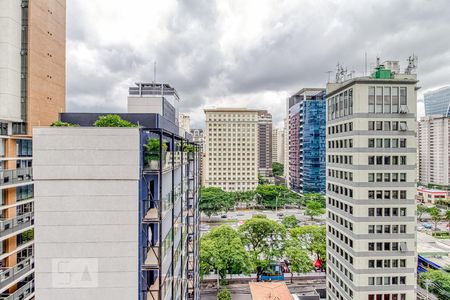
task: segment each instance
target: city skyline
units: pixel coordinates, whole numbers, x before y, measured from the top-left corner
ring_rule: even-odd
[[[449,42],[440,38],[446,34],[450,7],[443,1],[433,1],[433,6],[424,1],[393,1],[388,3],[351,1],[326,3],[321,1],[302,3],[287,1],[277,5],[276,1],[264,3],[249,2],[240,8],[236,2],[219,2],[177,3],[171,0],[161,3],[132,1],[125,7],[118,1],[69,1],[68,6],[68,111],[124,111],[127,87],[140,80],[147,81],[153,79],[155,60],[157,64],[156,80],[172,83],[186,99],[180,111],[189,113],[194,121],[192,128],[203,127],[203,108],[228,107],[239,99],[247,106],[266,109],[273,114],[274,126],[281,127],[283,112],[281,108],[286,98],[303,86],[325,86],[328,76],[327,71],[334,70],[338,61],[360,76],[364,71],[364,52],[367,52],[368,66],[373,68],[377,54],[382,58],[398,59],[404,66],[406,58],[414,52],[420,59],[418,72],[422,89],[419,94],[445,85],[446,65],[441,63],[448,57]],[[308,49],[298,47],[306,40],[309,44]],[[301,12],[303,18],[291,18],[297,12]],[[434,27],[433,33],[428,31],[430,25]],[[145,28],[145,33],[135,28]],[[419,117],[423,110],[421,103]],[[315,15],[320,10],[320,18]],[[342,36],[338,41],[334,36]]]

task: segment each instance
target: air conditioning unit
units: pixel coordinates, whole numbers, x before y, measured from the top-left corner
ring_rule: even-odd
[[[405,114],[409,112],[407,105],[401,105],[400,107],[400,111],[399,111],[401,114]]]

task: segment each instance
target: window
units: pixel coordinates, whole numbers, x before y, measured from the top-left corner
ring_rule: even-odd
[[[378,113],[383,113],[383,88],[381,87],[376,87],[376,105],[375,112]]]
[[[384,87],[383,93],[384,99],[384,113],[391,113],[391,88],[389,87]]]
[[[368,129],[372,131],[375,130],[375,122],[373,121],[369,121],[368,124]]]
[[[398,113],[399,111],[399,94],[398,87],[393,87],[392,90],[392,113]]]
[[[406,140],[407,139],[403,138],[401,139],[400,140],[400,147],[402,148],[406,148]]]
[[[406,87],[400,87],[400,106],[406,106],[407,104],[407,92]]]
[[[375,87],[369,87],[368,100],[369,109],[369,113],[375,113]]]

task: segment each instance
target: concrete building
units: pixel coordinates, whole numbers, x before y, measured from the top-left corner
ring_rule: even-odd
[[[436,90],[424,93],[425,114],[428,116],[437,115],[445,116],[450,117],[450,85]]]
[[[416,300],[417,261],[416,240],[416,136],[417,80],[414,74],[393,73],[380,65],[371,76],[342,80],[327,85],[327,271],[327,299],[351,299],[366,300],[387,299]]]
[[[17,0],[0,0],[0,209],[1,213],[0,228],[0,299],[30,299],[34,297],[34,243],[33,239],[34,217],[34,188],[32,180],[32,127],[38,125],[48,125],[57,120],[59,112],[65,111],[65,52],[66,4],[64,0],[43,0],[39,1]]]
[[[204,183],[206,187],[212,186],[221,188],[227,191],[239,191],[252,190],[256,189],[258,182],[258,164],[259,156],[258,133],[258,123],[260,110],[256,109],[236,108],[222,108],[218,109],[205,109],[205,116],[206,124],[204,138],[205,136],[205,152],[203,169]]]
[[[264,110],[260,110],[258,116],[258,145],[259,151],[258,168],[259,175],[263,177],[271,177],[272,175],[272,115]]]
[[[203,170],[204,150],[204,134],[203,129],[191,129],[190,133],[191,133],[193,140],[194,143],[198,145],[200,151],[200,155],[199,159],[200,161],[199,170],[199,174],[201,185],[203,185],[203,178],[204,178],[203,174]]]
[[[296,93],[288,99],[289,113],[289,163],[288,167],[289,171],[289,177],[288,186],[293,190],[302,194],[309,193],[320,193],[325,194],[325,154],[326,116],[325,89],[317,88],[305,88]]]
[[[190,125],[190,117],[189,115],[185,113],[181,113],[178,118],[179,122],[179,126],[185,130],[187,132],[191,132]]]
[[[284,130],[282,129],[274,128],[272,132],[272,162],[277,162],[281,164],[284,164]]]
[[[424,187],[418,187],[417,189],[417,193],[416,197],[417,201],[419,201],[427,205],[435,205],[437,200],[438,201],[446,201],[450,199],[450,192],[448,191],[433,189],[428,188]]]
[[[438,116],[428,116],[421,119],[418,125],[418,181],[423,185],[431,184],[450,186],[450,117]]]
[[[289,109],[287,109],[287,117],[283,119],[284,125],[283,129],[284,143],[284,157],[283,155],[284,161],[284,177],[287,183],[289,182],[289,140]],[[285,102],[288,103],[288,101]]]
[[[34,168],[36,192],[36,295],[37,299],[55,300],[134,299],[144,300],[199,299],[199,267],[198,152],[186,152],[184,144],[193,142],[191,135],[178,136],[179,128],[171,121],[158,114],[142,113],[120,114],[122,118],[140,126],[135,128],[100,128],[91,126],[102,113],[65,113],[60,115],[61,121],[76,124],[80,127],[43,127],[34,129]]]

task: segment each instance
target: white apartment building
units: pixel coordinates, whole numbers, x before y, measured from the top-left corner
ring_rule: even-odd
[[[236,108],[230,109],[224,108],[222,109],[205,109],[205,113],[206,125],[204,135],[205,139],[203,167],[203,171],[204,185],[207,187],[212,186],[221,188],[227,191],[238,191],[253,190],[257,187],[258,181],[258,160],[259,156],[258,141],[258,115],[260,111],[256,109]]]
[[[371,77],[361,77],[327,85],[327,271],[327,299],[382,300],[416,300],[416,279],[417,274],[415,181],[416,177],[416,75],[408,74],[395,74],[380,66]]]
[[[189,132],[191,131],[190,126],[190,116],[188,114],[184,113],[180,113],[178,119],[179,123],[179,127],[183,129],[187,132]]]
[[[272,160],[273,162],[277,162],[282,164],[286,163],[284,161],[284,129],[282,128],[283,129],[274,128],[272,132]]]
[[[450,185],[450,146],[449,142],[450,132],[450,118],[442,116],[428,116],[421,119],[418,126],[418,181],[422,184],[427,184]]]

